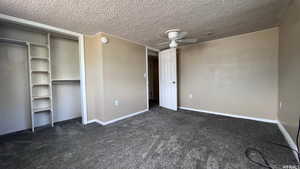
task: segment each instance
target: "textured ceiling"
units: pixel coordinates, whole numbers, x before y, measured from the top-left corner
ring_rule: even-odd
[[[98,32],[106,32],[112,34],[134,41],[154,47],[160,42],[165,41],[160,35],[168,29],[174,28],[178,28],[189,32],[189,37],[199,38],[199,42],[258,30],[273,27],[278,25],[281,17],[288,5],[290,0],[0,0],[0,13],[31,20],[66,29],[87,34],[94,34]],[[212,32],[211,36],[208,32]]]

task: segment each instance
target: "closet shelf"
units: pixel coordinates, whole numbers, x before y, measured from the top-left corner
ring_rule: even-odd
[[[35,73],[49,73],[49,71],[45,70],[33,70],[30,72]]]
[[[46,99],[50,99],[50,96],[33,96],[33,100]]]
[[[14,39],[8,38],[0,37],[0,42],[4,42],[13,43],[21,45],[27,45],[27,43],[28,43],[34,46],[47,47],[48,49],[48,45],[47,44],[43,44],[37,43],[26,41]]]
[[[51,108],[49,107],[45,107],[41,108],[34,108],[33,111],[34,113],[46,111],[51,111]]]
[[[36,83],[31,85],[34,87],[35,86],[49,86],[51,84],[47,83]]]
[[[32,60],[48,60],[46,61],[50,60],[46,57],[31,57]]]
[[[80,82],[80,79],[52,79],[52,82]]]
[[[27,44],[26,41],[16,40],[16,39],[2,38],[0,36],[0,42],[15,43],[13,44],[26,45]]]
[[[48,48],[48,45],[47,44],[43,44],[30,42],[29,41],[30,45],[42,47]]]

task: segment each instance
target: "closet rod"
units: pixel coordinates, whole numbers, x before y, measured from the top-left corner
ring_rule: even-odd
[[[32,46],[33,45],[44,47],[48,47],[47,46],[46,44],[41,44],[27,41],[17,40],[18,39],[3,38],[0,37],[0,42],[11,43],[17,44],[20,45],[24,45],[24,46],[28,44],[29,42]]]
[[[4,38],[0,38],[0,42],[9,43],[14,43],[15,44],[27,46],[27,42],[25,41],[18,40],[14,39]]]

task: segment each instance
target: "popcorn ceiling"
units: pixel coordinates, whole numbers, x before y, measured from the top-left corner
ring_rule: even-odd
[[[199,38],[200,41],[204,41],[259,30],[277,26],[284,11],[287,7],[290,0],[0,0],[0,13],[34,21],[86,34],[94,34],[100,32],[105,32],[147,45],[155,47],[157,43],[165,41],[161,36],[162,33],[171,28],[178,28],[189,32],[189,37]]]

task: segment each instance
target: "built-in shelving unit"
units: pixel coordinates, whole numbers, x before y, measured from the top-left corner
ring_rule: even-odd
[[[7,123],[6,127],[8,132],[23,130],[31,128],[33,132],[39,126],[49,125],[53,126],[55,122],[81,117],[81,101],[80,78],[79,48],[78,37],[73,37],[53,32],[50,33],[44,30],[33,27],[19,25],[12,23],[1,23],[0,32],[0,44],[3,50],[7,50],[9,52],[0,52],[0,63],[6,62],[10,64],[8,67],[1,67],[4,71],[0,73],[0,77],[10,75],[2,86],[4,90],[10,91],[19,89],[19,85],[28,86],[28,91],[11,92],[8,98],[5,94],[0,96],[1,100],[5,99],[10,103],[15,105],[0,106],[0,110],[6,119],[0,118],[0,124]],[[16,67],[16,70],[11,70],[11,64]],[[8,125],[11,123],[18,124],[13,126]],[[17,84],[10,85],[10,83],[17,83]],[[23,108],[28,106],[28,110]],[[10,62],[12,60],[17,62]],[[18,77],[17,79],[12,77]]]
[[[30,86],[31,108],[32,131],[34,132],[35,128],[35,113],[40,112],[49,112],[50,114],[50,124],[53,128],[54,125],[53,110],[52,85],[51,80],[51,63],[50,40],[50,33],[48,33],[47,36],[47,44],[42,44],[27,42],[26,43],[28,46],[28,56],[29,78]],[[36,56],[32,52],[32,50],[36,47],[40,47],[44,48],[46,56]],[[47,89],[47,95],[46,95],[41,91],[44,90],[40,87],[46,87]],[[48,79],[46,83],[44,79]],[[45,101],[40,101],[42,100],[47,100]]]
[[[51,73],[51,67],[50,63],[51,59],[50,46],[50,35],[48,32],[47,37],[47,44],[43,44],[20,40],[0,37],[0,42],[11,43],[19,45],[22,45],[27,47],[28,62],[29,85],[30,91],[31,119],[32,129],[33,133],[35,129],[35,113],[40,112],[49,112],[50,114],[50,123],[53,127],[54,123],[53,114],[52,92]],[[47,54],[48,55],[43,57],[39,56],[34,56],[32,53],[32,49],[33,51],[35,47],[40,47],[45,48]],[[38,95],[34,96],[33,93],[40,93],[39,91],[39,87],[47,87],[48,89],[48,95]],[[40,78],[41,79],[48,79],[48,83],[42,82],[44,81],[38,82],[33,82],[33,79],[39,79],[34,76],[38,76],[35,74],[39,74],[41,73],[46,77]],[[48,62],[45,64],[35,64],[34,62],[35,60],[44,61]],[[39,100],[49,100],[48,104],[45,108],[45,102],[39,102]],[[48,65],[45,67],[41,67],[41,65]]]

